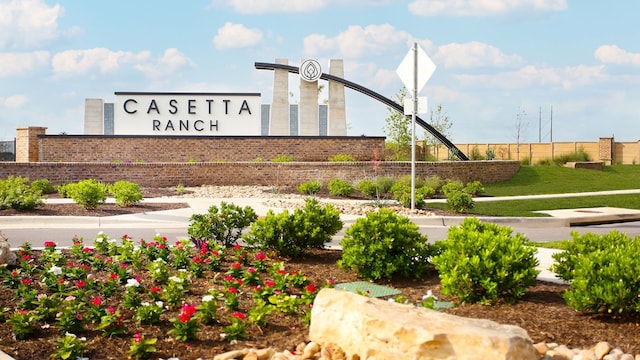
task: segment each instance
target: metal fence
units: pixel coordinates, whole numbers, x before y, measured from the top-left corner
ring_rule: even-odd
[[[11,140],[13,141],[0,141],[0,161],[15,161],[15,140]]]

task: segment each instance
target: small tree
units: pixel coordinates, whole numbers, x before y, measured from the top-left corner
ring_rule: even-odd
[[[388,108],[387,108],[390,114],[385,120],[386,124],[385,129],[385,133],[389,139],[389,142],[387,146],[392,152],[393,160],[407,160],[410,153],[411,141],[411,118],[389,107]],[[408,97],[407,89],[404,86],[395,96],[393,100],[399,104],[404,104],[404,99]]]
[[[442,104],[438,104],[435,111],[433,110],[430,111],[429,122],[430,125],[439,132],[446,137],[450,137],[450,131],[452,124],[449,117],[444,110]],[[440,141],[432,134],[425,130],[424,135],[426,145],[431,146],[435,149],[435,158],[438,159],[439,157],[439,153]]]

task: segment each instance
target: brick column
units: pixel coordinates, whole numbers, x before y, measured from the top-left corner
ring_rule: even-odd
[[[39,162],[40,147],[38,135],[45,135],[47,127],[18,127],[16,133],[16,162],[20,163],[31,162]]]
[[[603,161],[605,165],[612,165],[615,161],[613,149],[614,149],[614,140],[612,136],[608,138],[599,138],[599,157],[600,161]]]

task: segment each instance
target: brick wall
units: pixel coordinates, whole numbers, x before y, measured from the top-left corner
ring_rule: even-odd
[[[0,178],[6,178],[11,175],[27,177],[32,180],[44,178],[55,184],[70,182],[91,178],[110,183],[120,180],[130,180],[143,186],[158,187],[168,187],[180,184],[187,186],[212,185],[245,185],[296,186],[306,181],[318,180],[325,184],[333,178],[340,178],[354,183],[365,178],[371,178],[375,175],[370,161],[341,163],[331,162],[297,162],[283,163],[261,162],[155,163],[136,163],[42,162],[20,163],[0,163]],[[416,173],[418,177],[438,176],[442,178],[458,179],[464,182],[477,180],[483,183],[489,183],[508,180],[518,172],[520,165],[517,161],[444,161],[440,162],[416,162]],[[396,177],[411,174],[411,162],[382,162],[376,175]]]
[[[40,144],[40,154],[39,161],[52,162],[208,162],[226,162],[253,161],[259,158],[265,161],[284,155],[293,157],[294,161],[327,161],[330,156],[341,154],[348,154],[360,161],[366,161],[372,159],[375,148],[382,154],[384,150],[384,137],[243,137],[147,136],[42,135],[38,137]]]

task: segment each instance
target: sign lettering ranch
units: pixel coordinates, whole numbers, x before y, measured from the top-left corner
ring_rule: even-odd
[[[260,93],[166,93],[116,92],[114,123],[114,134],[119,135],[198,135],[203,136],[218,135],[222,136],[247,135],[261,135],[260,108]]]

